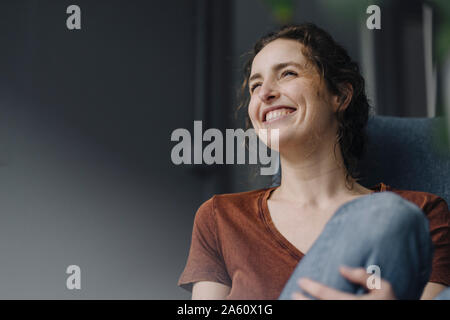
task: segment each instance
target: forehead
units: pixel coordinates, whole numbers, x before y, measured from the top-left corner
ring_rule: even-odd
[[[255,73],[259,73],[264,71],[264,69],[269,69],[274,65],[291,61],[303,65],[307,64],[307,60],[301,51],[304,47],[301,43],[295,40],[287,39],[278,39],[271,42],[264,47],[255,57],[253,61],[251,70],[251,74]]]

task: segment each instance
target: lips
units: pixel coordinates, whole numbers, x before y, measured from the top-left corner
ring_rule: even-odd
[[[288,114],[295,112],[298,109],[296,108],[288,106],[280,105],[279,106],[275,106],[269,107],[263,110],[261,117],[264,123],[265,122],[273,121],[283,117]]]

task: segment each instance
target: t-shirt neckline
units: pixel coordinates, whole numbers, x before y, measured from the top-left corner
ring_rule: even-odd
[[[261,218],[269,233],[271,233],[277,243],[289,253],[295,260],[299,260],[306,255],[302,252],[283,236],[279,230],[275,226],[270,214],[267,201],[270,195],[278,186],[267,188],[260,198],[259,205],[259,209]],[[376,192],[381,192],[389,190],[389,186],[381,182],[370,188]]]

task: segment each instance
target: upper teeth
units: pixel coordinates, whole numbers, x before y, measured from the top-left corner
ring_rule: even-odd
[[[272,120],[273,119],[278,118],[285,115],[293,112],[294,110],[286,108],[282,108],[280,109],[276,109],[278,110],[271,111],[266,114],[266,121]]]

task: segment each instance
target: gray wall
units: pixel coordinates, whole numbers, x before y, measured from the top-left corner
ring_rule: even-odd
[[[70,32],[65,26],[67,6],[73,1],[40,1],[2,1],[0,5],[0,91],[0,298],[186,298],[190,295],[175,286],[187,257],[194,213],[204,199],[202,190],[203,180],[185,168],[174,166],[170,160],[170,133],[177,128],[193,128],[193,63],[194,13],[192,4],[183,0],[159,2],[156,8],[149,1],[76,1],[82,10],[82,30]],[[81,267],[81,291],[66,290],[66,267],[72,263]]]

